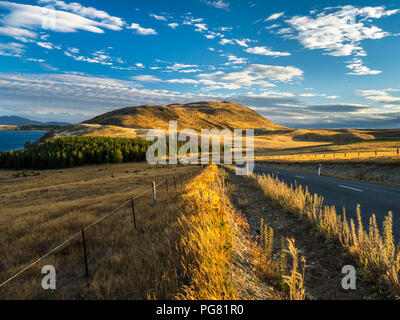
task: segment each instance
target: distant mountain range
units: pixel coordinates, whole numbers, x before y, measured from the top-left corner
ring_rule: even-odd
[[[25,118],[17,116],[0,116],[0,125],[12,125],[16,126],[37,125],[59,126],[69,125],[69,123],[59,122],[43,122],[32,120]]]

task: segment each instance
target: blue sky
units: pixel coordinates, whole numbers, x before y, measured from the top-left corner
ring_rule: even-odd
[[[211,100],[235,101],[252,108],[276,123],[298,128],[391,128],[400,126],[400,65],[398,61],[400,26],[400,5],[394,1],[320,1],[192,0],[178,1],[90,0],[75,2],[52,0],[0,2],[0,115],[17,115],[39,120],[78,122],[117,108],[146,104],[164,104]]]

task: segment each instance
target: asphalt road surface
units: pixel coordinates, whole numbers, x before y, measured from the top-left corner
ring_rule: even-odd
[[[346,208],[346,214],[348,218],[356,218],[356,207],[359,203],[361,207],[361,214],[365,229],[369,227],[369,217],[374,213],[376,216],[378,225],[380,230],[385,217],[389,211],[393,211],[393,231],[396,242],[400,242],[400,188],[371,183],[337,178],[292,172],[284,170],[264,168],[256,165],[254,172],[258,174],[273,174],[288,184],[294,184],[296,180],[298,185],[307,186],[311,194],[316,193],[324,198],[324,204],[329,205],[334,205],[341,215],[343,206]]]

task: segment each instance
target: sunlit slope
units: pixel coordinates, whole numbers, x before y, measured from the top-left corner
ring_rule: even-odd
[[[215,128],[220,129],[226,128],[233,129],[260,129],[271,130],[286,129],[283,127],[275,124],[260,115],[251,109],[237,103],[231,102],[218,102],[210,101],[208,102],[200,102],[185,104],[175,104],[164,106],[158,106],[148,105],[124,108],[106,113],[84,122],[87,124],[111,125],[121,127],[136,129],[150,129],[154,128],[166,130],[169,125],[169,121],[177,121],[179,130],[187,128],[198,130]]]

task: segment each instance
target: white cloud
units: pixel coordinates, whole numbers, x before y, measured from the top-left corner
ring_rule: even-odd
[[[365,50],[361,45],[361,41],[369,39],[373,40],[387,37],[391,34],[372,24],[372,19],[377,19],[395,14],[400,10],[388,10],[383,6],[358,8],[351,6],[342,7],[328,8],[317,14],[315,11],[311,16],[296,16],[286,21],[290,26],[289,28],[283,28],[276,32],[283,35],[286,38],[296,39],[306,48],[312,50],[323,50],[325,55],[338,56],[347,56],[362,57],[367,55]],[[376,70],[371,70],[367,67],[363,66],[363,62],[358,59],[346,66],[354,71],[348,74],[362,75],[377,74],[381,72]]]
[[[78,54],[80,51],[78,48],[70,47],[69,46],[68,51],[72,53]]]
[[[352,71],[346,74],[351,75],[374,75],[382,73],[382,71],[378,70],[372,70],[363,64],[363,61],[360,59],[353,59],[346,67]]]
[[[157,33],[154,29],[150,28],[144,28],[140,26],[140,25],[136,23],[132,23],[131,26],[130,26],[126,28],[135,30],[136,33],[140,35],[157,35]]]
[[[288,56],[292,55],[288,52],[281,52],[273,51],[269,49],[264,46],[256,46],[258,47],[254,47],[246,49],[245,50],[246,52],[254,54],[262,55],[279,57],[280,56]]]
[[[229,62],[225,63],[225,65],[232,65],[239,64],[243,64],[247,62],[247,59],[245,58],[240,58],[234,55],[227,55],[226,57],[228,58]]]
[[[53,6],[62,10],[69,11],[81,16],[86,17],[90,19],[96,19],[105,24],[110,26],[111,29],[116,30],[121,30],[125,23],[120,17],[110,16],[107,12],[98,10],[92,7],[85,7],[80,4],[76,2],[68,3],[68,4],[62,1],[58,0],[39,0],[38,3],[41,4],[49,5]]]
[[[178,23],[169,23],[168,26],[173,29],[175,29],[180,26],[179,25]]]
[[[154,14],[150,14],[150,17],[152,17],[157,20],[162,21],[167,21],[167,18],[166,17]]]
[[[142,64],[144,63],[137,63],[134,65],[138,68],[142,68],[141,69],[146,67]]]
[[[152,75],[138,75],[140,76],[135,76],[131,78],[134,80],[144,82],[159,82],[163,81],[161,79],[156,77]]]
[[[281,17],[286,13],[284,12],[278,12],[280,13],[276,13],[271,15],[263,21],[265,21],[265,22],[279,19]]]
[[[60,32],[74,32],[81,30],[97,33],[104,33],[104,28],[114,30],[121,30],[123,22],[119,20],[119,18],[112,17],[105,13],[102,20],[96,21],[74,13],[58,10],[52,10],[45,7],[21,4],[5,1],[0,1],[0,7],[4,8],[10,11],[10,13],[3,16],[1,20],[4,27],[24,29],[29,30],[29,31],[35,28],[43,29],[50,28],[42,25],[43,17],[55,18],[56,23],[52,25],[53,31]],[[81,10],[81,15],[85,8],[89,10],[84,14],[87,16],[94,16],[98,18],[101,15],[95,11],[90,14],[92,8],[86,8],[77,4]]]
[[[0,43],[0,55],[6,56],[10,56],[19,57],[25,52],[24,47],[25,47],[23,44],[11,42],[12,43]]]
[[[324,50],[326,54],[337,56],[348,56],[357,53],[365,54],[363,47],[360,47],[360,42],[366,39],[379,39],[390,35],[375,25],[367,26],[368,20],[361,20],[357,22],[353,20],[358,17],[371,18],[378,18],[396,13],[397,11],[388,12],[384,10],[384,7],[369,7],[360,9],[349,6],[330,13],[325,11],[315,16],[296,16],[286,21],[291,25],[291,36],[297,39],[307,48],[312,50],[319,49]]]
[[[178,71],[183,69],[192,68],[196,68],[199,66],[197,65],[192,65],[179,63],[175,63],[171,66],[167,66],[166,69],[172,70],[174,71]]]
[[[205,19],[201,18],[196,18],[192,17],[189,13],[189,15],[185,16],[185,18],[183,22],[184,25],[192,25],[196,23],[200,23]]]
[[[250,39],[244,39],[240,40],[238,39],[233,40],[239,45],[243,47],[248,47],[247,43],[253,41]]]
[[[37,45],[46,49],[53,50],[53,44],[49,42],[36,42]]]
[[[222,45],[229,44],[234,44],[234,40],[230,39],[222,38],[224,39],[221,39],[219,43]]]
[[[400,91],[396,89],[385,89],[383,90],[357,90],[355,91],[357,94],[362,96],[369,100],[377,102],[384,104],[389,104],[400,105],[400,97],[395,97],[388,93],[394,91]]]
[[[37,37],[37,34],[34,32],[26,29],[14,27],[0,27],[0,34],[3,35],[9,36],[14,38],[17,40],[24,42],[28,42]]]
[[[193,73],[201,71],[200,69],[183,69],[178,71],[180,72],[178,73]]]
[[[108,53],[106,49],[100,50],[95,51],[90,54],[90,56],[76,55],[79,54],[79,49],[75,48],[68,48],[64,53],[64,55],[69,57],[77,61],[99,64],[112,67],[113,69],[124,70],[132,70],[134,67],[128,67],[114,66],[115,63],[119,64],[123,64],[125,63],[121,58],[117,57],[113,57]],[[55,45],[54,48],[58,48]]]
[[[198,29],[194,30],[200,32],[208,30],[208,28],[206,24],[202,23],[198,23],[193,25]]]
[[[265,29],[269,30],[272,29],[277,28],[281,26],[280,24],[273,24],[269,26],[264,27],[266,28]]]
[[[202,79],[201,83],[219,88],[232,89],[238,89],[244,87],[260,86],[261,87],[274,87],[275,85],[268,81],[288,82],[302,77],[303,73],[300,69],[290,66],[278,66],[255,64],[253,64],[248,66],[241,71],[236,72],[226,73],[219,71],[207,74],[199,74],[198,77]]]
[[[230,3],[223,0],[212,1],[206,0],[202,0],[200,1],[207,4],[207,5],[215,7],[215,8],[224,9],[226,10],[229,9]]]
[[[188,84],[196,84],[199,82],[193,79],[170,79],[172,80],[167,80],[167,82],[171,83]]]

